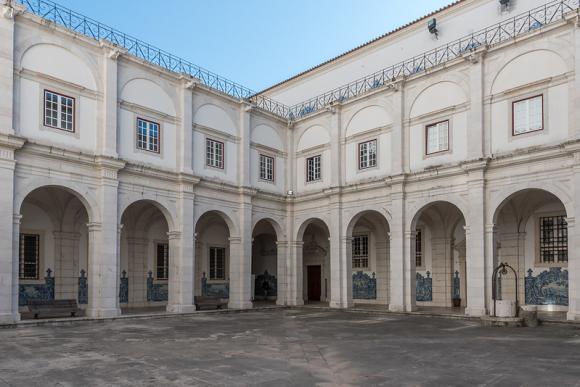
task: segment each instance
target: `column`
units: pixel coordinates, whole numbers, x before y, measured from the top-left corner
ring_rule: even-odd
[[[352,306],[352,279],[350,276],[350,267],[348,267],[346,248],[346,240],[343,235],[342,224],[342,208],[339,194],[335,194],[331,196],[329,205],[330,209],[330,235],[329,239],[330,243],[330,307],[335,308],[346,308]]]
[[[414,254],[415,252],[416,234],[417,234],[415,230],[405,230],[403,233],[403,263],[404,267],[403,272],[404,294],[404,311],[411,312],[416,310],[416,263]],[[411,226],[405,225],[406,228]]]
[[[238,185],[242,187],[251,187],[251,182],[250,168],[251,150],[250,146],[251,140],[251,117],[252,105],[246,102],[241,102],[240,111],[240,119],[239,132],[240,140],[238,146]]]
[[[569,296],[569,308],[567,316],[567,320],[580,320],[580,228],[575,224],[575,220],[580,218],[580,151],[574,154],[573,182],[574,192],[573,200],[574,206],[574,214],[567,214],[568,230],[568,250]]]
[[[287,303],[288,275],[287,273],[288,253],[288,241],[276,241],[277,251],[277,294],[276,305],[286,305]]]
[[[405,235],[404,231],[405,225],[405,214],[404,177],[400,175],[395,178],[391,188],[391,207],[392,217],[389,236],[390,240],[390,286],[389,291],[390,297],[389,310],[396,312],[405,311],[406,300],[408,291],[412,290],[405,282]],[[414,280],[412,288],[414,289]],[[415,297],[413,292],[412,297]]]
[[[470,107],[467,113],[467,126],[469,130],[469,140],[467,146],[467,160],[476,160],[481,158],[483,154],[484,133],[483,128],[483,94],[484,71],[483,64],[483,53],[472,53],[467,57],[472,64],[469,68],[470,86]]]
[[[100,104],[102,112],[99,118],[102,120],[97,138],[97,143],[98,153],[104,156],[115,158],[118,156],[117,151],[117,115],[118,93],[118,57],[123,53],[120,48],[105,40],[101,40],[100,45],[103,51],[103,69],[102,73],[103,91],[103,102]]]
[[[240,195],[240,199],[241,203],[239,213],[239,236],[234,236],[230,238],[230,289],[229,308],[240,309],[247,309],[252,308],[251,279],[252,235],[252,208],[250,191]]]
[[[376,252],[376,268],[377,290],[377,303],[384,305],[389,305],[389,245],[388,240],[383,240],[380,236],[375,244]]]
[[[403,173],[404,157],[404,130],[403,132],[404,124],[404,101],[403,82],[397,82],[394,87],[394,92],[392,99],[393,123],[391,133],[391,175],[397,175]]]
[[[485,230],[485,275],[486,289],[485,293],[486,301],[486,305],[488,305],[488,310],[491,310],[491,305],[493,305],[493,297],[492,288],[493,278],[492,278],[495,267],[499,264],[497,250],[497,227],[492,223],[487,223]]]
[[[193,131],[192,127],[193,117],[193,90],[196,86],[196,82],[192,79],[185,76],[180,77],[181,87],[179,91],[180,95],[180,121],[177,132],[177,148],[176,150],[178,171],[187,174],[193,174],[193,163],[192,154],[193,150],[192,146],[193,140]]]
[[[80,276],[79,259],[79,249],[80,233],[74,232],[54,232],[55,251],[56,255],[54,271],[55,283],[55,299],[77,299],[78,295],[78,277]]]
[[[149,239],[142,237],[127,237],[128,250],[127,253],[128,260],[127,264],[128,272],[127,274],[129,287],[128,302],[128,307],[132,308],[137,307],[143,307],[147,305],[147,279],[148,265],[147,261],[148,253],[148,247]]]
[[[432,266],[431,270],[432,272],[432,292],[434,305],[447,307],[451,307],[452,281],[452,257],[451,246],[452,242],[450,238],[433,238],[429,241],[431,246]],[[416,237],[416,232],[412,232],[411,241],[414,242]]]
[[[288,282],[287,305],[292,306],[300,306],[304,305],[303,283],[304,279],[303,254],[303,241],[294,241],[289,244],[290,254],[289,253],[290,261],[290,269],[288,275]]]

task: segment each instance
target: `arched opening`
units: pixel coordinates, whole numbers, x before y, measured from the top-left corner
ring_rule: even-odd
[[[82,310],[88,306],[89,232],[88,228],[89,218],[88,212],[79,195],[66,188],[54,186],[45,186],[34,190],[25,197],[20,208],[21,221],[19,230],[17,254],[18,264],[18,301],[21,317],[25,319],[33,317],[28,309],[27,304],[37,301],[74,300]]]
[[[536,305],[539,311],[544,312],[561,313],[563,318],[564,312],[568,312],[568,230],[566,209],[562,201],[553,194],[540,189],[525,189],[512,194],[499,205],[494,214],[493,253],[495,267],[501,263],[509,263],[517,272],[519,289],[515,289],[514,281],[507,278],[498,282],[498,295],[502,300],[515,300],[517,291],[520,305]]]
[[[445,311],[455,313],[464,313],[467,303],[466,247],[467,243],[465,230],[466,220],[460,209],[450,202],[438,201],[425,206],[416,214],[411,224],[411,259],[410,266],[412,270],[411,277],[415,279],[415,298],[411,301],[416,303],[417,309],[430,310],[437,308],[446,308]]]
[[[219,297],[223,299],[229,299],[230,293],[230,243],[231,231],[224,215],[216,211],[210,211],[203,214],[197,222],[195,230],[196,236],[196,263],[195,273],[200,276],[196,283],[195,295],[200,296]]]
[[[377,211],[366,211],[356,215],[351,221],[347,229],[347,239],[350,243],[346,250],[349,255],[350,267],[352,271],[352,294],[353,302],[359,304],[380,304],[387,305],[389,301],[388,297],[390,268],[389,255],[390,250],[389,239],[389,225],[385,217]]]
[[[271,221],[265,219],[258,221],[253,230],[252,239],[252,279],[253,289],[252,293],[254,303],[276,303],[279,293],[279,277],[284,273],[279,273],[278,266],[278,260],[282,258],[278,256],[277,233]]]
[[[330,267],[330,245],[329,241],[330,235],[327,225],[321,219],[311,219],[302,225],[298,234],[298,240],[303,242],[302,247],[302,287],[303,299],[305,303],[327,303],[331,300]]]
[[[155,203],[144,200],[140,200],[131,204],[126,208],[121,217],[120,260],[119,303],[123,314],[157,311],[164,311],[168,302],[169,270],[170,253],[168,235],[169,229],[166,217]]]

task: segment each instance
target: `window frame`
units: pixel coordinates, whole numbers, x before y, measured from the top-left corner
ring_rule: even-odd
[[[373,138],[373,139],[368,140],[357,143],[357,160],[358,170],[360,171],[367,170],[372,168],[376,168],[378,165],[378,142],[377,138]],[[371,144],[369,143],[374,143],[375,145],[375,151],[374,164],[372,165],[368,165],[364,167],[361,164],[361,146],[367,144]]]
[[[19,270],[18,277],[19,281],[37,281],[41,279],[41,256],[42,244],[41,237],[40,233],[30,232],[19,232],[19,250],[18,254],[19,260],[18,264]],[[35,277],[23,277],[22,275],[24,272],[23,267],[24,267],[22,251],[23,236],[35,236],[37,240],[36,249],[36,272]]]
[[[152,154],[161,155],[161,151],[162,143],[161,139],[162,133],[161,123],[150,119],[144,118],[141,116],[136,116],[135,123],[135,148],[139,151],[146,152]],[[139,147],[139,121],[146,122],[148,125],[147,129],[149,134],[149,124],[153,124],[157,125],[158,129],[158,137],[157,150],[152,150]]]
[[[42,125],[45,127],[62,131],[68,133],[76,134],[76,98],[61,92],[54,91],[53,89],[47,88],[43,88],[42,99]],[[47,123],[46,106],[46,99],[47,93],[55,94],[58,98],[57,107],[57,126],[51,125]],[[60,98],[67,98],[72,100],[72,108],[71,119],[72,129],[68,129],[58,126],[58,124],[63,122],[60,118],[61,112],[61,105]]]
[[[363,271],[370,269],[371,242],[371,238],[369,233],[362,233],[353,235],[351,243],[352,252],[351,257],[351,266],[353,270]],[[355,238],[366,238],[366,255],[361,255],[355,256]],[[359,260],[359,266],[355,266],[355,260]],[[366,260],[366,266],[362,264]]]
[[[260,180],[270,183],[275,183],[275,176],[276,176],[275,172],[276,158],[273,156],[268,155],[263,153],[259,153],[258,163],[259,175]],[[271,179],[265,178],[267,177],[262,176],[262,158],[269,159],[272,161],[272,169],[271,173],[272,177]]]
[[[165,281],[169,280],[169,242],[155,242],[155,279],[161,281]],[[164,265],[162,266],[159,265],[159,246],[165,246],[165,251],[166,257],[164,257]],[[163,267],[165,272],[165,277],[159,277],[159,271],[160,267]]]
[[[431,156],[447,152],[449,152],[451,148],[451,140],[450,131],[451,125],[449,119],[444,119],[446,120],[441,120],[433,123],[427,124],[425,126],[424,134],[425,156]],[[440,150],[433,152],[429,152],[429,129],[433,127],[437,127],[443,123],[447,123],[447,149]]]
[[[225,169],[225,142],[208,137],[206,137],[205,151],[205,165],[208,167],[223,170]],[[210,141],[217,144],[221,144],[221,156],[220,158],[221,166],[217,165],[212,165],[208,163],[208,142],[211,142]]]
[[[317,182],[322,180],[322,156],[321,154],[317,154],[309,157],[306,157],[305,162],[305,168],[306,182],[309,183]],[[318,177],[314,177],[310,180],[309,166],[309,162],[311,161],[315,161],[313,160],[317,158],[318,158]]]
[[[566,240],[567,254],[567,261],[559,262],[555,260],[554,262],[548,262],[542,261],[542,253],[541,218],[546,218],[563,217],[567,224],[568,222],[567,217],[565,212],[547,212],[545,213],[539,213],[535,214],[534,226],[535,228],[535,240],[536,252],[535,265],[533,266],[540,267],[568,267],[569,253],[570,248],[569,241],[569,231],[567,226]]]
[[[226,281],[227,275],[227,251],[226,247],[222,246],[208,246],[208,279],[211,281]],[[222,277],[218,278],[216,274],[217,274],[217,260],[216,263],[216,269],[214,269],[214,275],[212,278],[212,250],[223,250],[223,273]]]
[[[524,97],[511,101],[511,125],[512,137],[516,137],[544,131],[545,129],[545,111],[544,106],[545,100],[544,93],[536,94]],[[515,104],[526,101],[540,97],[541,98],[541,128],[528,131],[521,133],[515,133]]]

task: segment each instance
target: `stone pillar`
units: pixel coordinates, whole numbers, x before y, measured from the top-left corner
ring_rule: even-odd
[[[403,251],[404,249],[403,260],[404,267],[403,274],[404,296],[404,310],[408,312],[416,311],[416,271],[415,250],[416,236],[417,234],[415,230],[405,230],[403,234]],[[409,225],[404,227],[411,227]]]
[[[240,196],[239,225],[240,236],[230,238],[230,290],[229,307],[237,309],[247,309],[252,308],[251,280],[252,272],[251,268],[252,258],[252,196],[255,192],[243,189]]]
[[[484,80],[483,53],[472,53],[467,57],[472,64],[469,68],[470,88],[470,107],[467,113],[467,126],[469,129],[469,140],[467,144],[467,160],[476,160],[481,158],[483,154],[484,135],[483,124],[483,110],[484,106],[483,101],[483,88]]]
[[[304,305],[303,283],[304,279],[303,254],[303,241],[295,241],[289,244],[290,251],[290,269],[288,275],[288,280],[287,305],[292,306],[299,306]]]
[[[488,223],[485,228],[485,277],[486,287],[485,295],[488,308],[487,308],[490,313],[493,303],[493,295],[492,290],[493,278],[492,278],[495,267],[499,264],[498,260],[497,245],[497,227],[492,223]]]
[[[277,251],[277,294],[276,305],[287,305],[288,280],[288,241],[276,241]]]
[[[330,209],[330,238],[329,236],[330,247],[329,251],[330,257],[330,307],[335,308],[346,308],[352,306],[352,279],[350,276],[351,269],[348,265],[346,253],[346,240],[342,233],[342,211],[339,194],[335,194],[331,196],[329,205]]]
[[[405,138],[404,129],[404,98],[403,83],[398,81],[395,85],[395,91],[392,97],[393,122],[391,132],[391,175],[398,175],[404,172],[404,136]]]
[[[389,245],[388,240],[384,240],[379,235],[375,243],[376,255],[376,268],[377,290],[377,302],[384,305],[389,304]]]
[[[568,230],[568,250],[569,296],[569,310],[567,316],[568,320],[580,320],[580,226],[575,224],[575,220],[580,218],[580,152],[575,152],[574,157],[575,163],[573,169],[574,172],[573,177],[574,196],[573,197],[573,214],[567,214]],[[575,62],[579,62],[578,57]],[[580,94],[580,87],[578,91]]]
[[[129,288],[128,307],[142,307],[146,305],[147,301],[146,297],[147,293],[147,280],[148,264],[147,260],[148,256],[148,238],[131,237],[127,239],[128,248],[127,251],[128,260],[127,265],[128,270],[127,277],[128,275]]]
[[[103,102],[100,104],[102,113],[99,119],[102,120],[97,138],[97,145],[98,153],[104,156],[116,158],[118,156],[117,149],[117,122],[118,100],[118,57],[124,52],[118,47],[105,40],[101,40],[100,45],[103,51],[103,65],[102,78]]]
[[[404,183],[404,175],[399,175],[393,183],[390,194],[391,200],[391,208],[392,218],[390,226],[390,286],[389,295],[390,297],[389,310],[396,312],[405,311],[406,300],[408,297],[407,292],[413,290],[405,282],[405,268],[409,263],[405,263],[405,245],[404,241],[405,237],[405,206]],[[414,290],[414,278],[411,286]],[[414,297],[414,293],[410,297]]]
[[[177,148],[176,150],[177,164],[178,171],[182,173],[192,175],[193,173],[193,157],[192,153],[193,133],[192,127],[193,119],[193,90],[197,84],[193,79],[183,76],[180,78],[181,82],[181,87],[179,91],[180,95],[180,123],[177,132]]]
[[[432,286],[433,304],[437,306],[448,307],[452,306],[451,300],[452,288],[452,254],[451,250],[452,240],[444,237],[442,238],[433,238],[430,240],[432,263]],[[411,242],[414,244],[417,232],[413,232],[411,236]]]
[[[244,101],[243,100],[240,107],[239,134],[240,140],[238,144],[238,185],[242,187],[251,187],[251,149],[250,145],[251,141],[251,117],[252,105]]]
[[[55,252],[55,265],[54,269],[55,285],[55,299],[77,299],[78,295],[78,278],[80,275],[79,258],[79,249],[80,233],[74,232],[54,232]]]

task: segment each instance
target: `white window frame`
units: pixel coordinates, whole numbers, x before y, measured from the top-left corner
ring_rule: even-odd
[[[371,140],[365,141],[358,144],[358,169],[361,170],[372,168],[377,166],[377,139],[373,139]]]
[[[166,242],[157,242],[155,245],[155,274],[157,280],[169,280],[169,244]],[[164,250],[163,255],[163,262],[160,263],[159,248],[163,247]],[[159,276],[159,274],[161,268],[162,274],[163,275]]]
[[[517,100],[512,102],[512,135],[513,137],[544,130],[544,94],[538,94],[536,95]],[[535,105],[536,113],[535,119],[532,118],[532,113],[530,109],[532,108],[532,103],[539,103],[539,110],[537,105]],[[516,112],[518,109],[522,109],[522,113],[525,118],[520,117]],[[524,121],[526,122],[520,122],[520,120]]]
[[[358,235],[354,235],[351,242],[352,246],[352,269],[369,269],[370,253],[370,236],[367,234],[360,234]]]
[[[432,124],[426,125],[425,130],[425,155],[431,155],[441,153],[449,151],[450,137],[450,125],[449,120],[444,120]],[[435,133],[432,137],[431,133]],[[432,143],[435,146],[432,148]],[[433,143],[430,141],[433,140]]]
[[[225,247],[215,246],[210,246],[208,252],[208,264],[209,280],[215,280],[217,281],[226,279],[226,256],[227,252]],[[222,271],[221,275],[218,275],[219,265],[218,258],[222,258],[223,259],[221,271]],[[223,257],[219,257],[214,252],[218,251],[223,252]]]
[[[72,133],[75,133],[75,98],[59,93],[53,91],[48,89],[44,89],[43,100],[43,124],[44,126],[61,130]]]
[[[225,146],[224,142],[220,141],[210,138],[206,138],[206,165],[213,168],[224,169],[225,151]]]
[[[306,158],[306,182],[312,182],[321,180],[321,155],[317,155]]]
[[[260,179],[266,181],[271,182],[275,182],[275,158],[264,154],[259,154],[259,167]]]
[[[161,125],[157,122],[146,119],[145,118],[137,117],[136,122],[136,145],[137,149],[158,154],[160,154],[161,144]],[[141,124],[144,124],[145,131],[144,136],[141,136]],[[157,135],[155,136],[152,134],[156,131]]]

